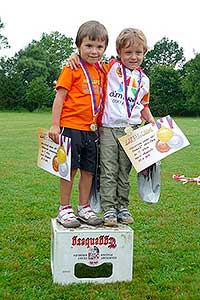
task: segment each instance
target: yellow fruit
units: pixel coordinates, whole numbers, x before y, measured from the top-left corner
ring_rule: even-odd
[[[157,137],[161,142],[165,142],[169,141],[172,137],[173,136],[173,132],[172,129],[163,127],[159,128],[161,129],[158,129],[157,133]]]

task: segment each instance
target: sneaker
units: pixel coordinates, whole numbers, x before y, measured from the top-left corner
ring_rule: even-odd
[[[81,221],[89,225],[96,226],[96,225],[100,225],[104,222],[103,221],[101,218],[97,217],[95,213],[92,210],[89,204],[86,205],[81,208],[78,208],[77,213],[77,218]]]
[[[109,209],[109,210],[104,213],[104,225],[106,226],[110,226],[112,227],[117,226],[117,213],[116,209],[112,208]]]
[[[72,209],[71,205],[67,205],[60,208],[59,211],[57,218],[56,217],[57,222],[64,226],[66,228],[75,228],[80,226],[80,222],[77,219]]]
[[[127,208],[121,208],[118,212],[117,216],[118,222],[128,225],[128,224],[132,224],[134,221],[130,213]]]

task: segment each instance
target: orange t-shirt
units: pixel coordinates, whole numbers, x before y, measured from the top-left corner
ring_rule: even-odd
[[[68,92],[64,102],[61,114],[60,121],[60,126],[80,130],[91,131],[90,126],[94,121],[93,113],[92,109],[91,96],[88,85],[87,80],[81,67],[76,70],[71,70],[69,67],[65,66],[62,71],[59,77],[56,85],[56,89],[65,88]],[[102,71],[96,68],[95,65],[90,65],[86,63],[86,66],[89,72],[91,79],[96,99],[96,103],[97,107],[100,105],[101,89],[105,80]],[[95,120],[96,121],[96,115]]]

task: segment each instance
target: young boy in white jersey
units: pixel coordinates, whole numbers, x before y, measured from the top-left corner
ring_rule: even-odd
[[[129,224],[133,223],[133,218],[128,210],[129,202],[129,194],[130,190],[129,177],[132,165],[128,157],[117,139],[130,131],[136,129],[142,122],[143,118],[149,123],[155,122],[148,106],[150,94],[149,91],[149,80],[140,67],[148,47],[146,38],[142,31],[134,28],[127,28],[122,31],[117,38],[116,43],[116,49],[120,60],[112,59],[109,64],[102,64],[102,68],[107,76],[107,82],[104,102],[98,120],[100,139],[100,186],[101,204],[104,214],[104,225],[109,226],[116,226],[118,222],[125,224]]]

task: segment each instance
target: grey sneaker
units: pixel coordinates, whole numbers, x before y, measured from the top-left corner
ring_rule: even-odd
[[[59,212],[57,218],[56,217],[57,222],[64,226],[66,228],[75,228],[80,226],[81,225],[79,221],[77,219],[72,209],[71,205],[67,205],[59,209]]]
[[[116,209],[112,208],[109,209],[109,210],[104,213],[104,224],[105,226],[109,226],[112,227],[117,226],[117,213]]]
[[[77,214],[77,218],[81,221],[89,225],[95,226],[97,225],[101,225],[103,222],[103,220],[97,216],[96,215],[92,210],[90,206],[91,205],[86,205],[79,209],[78,208]]]
[[[132,224],[134,221],[130,213],[127,208],[121,208],[118,212],[117,216],[118,222],[128,225],[128,224]]]

